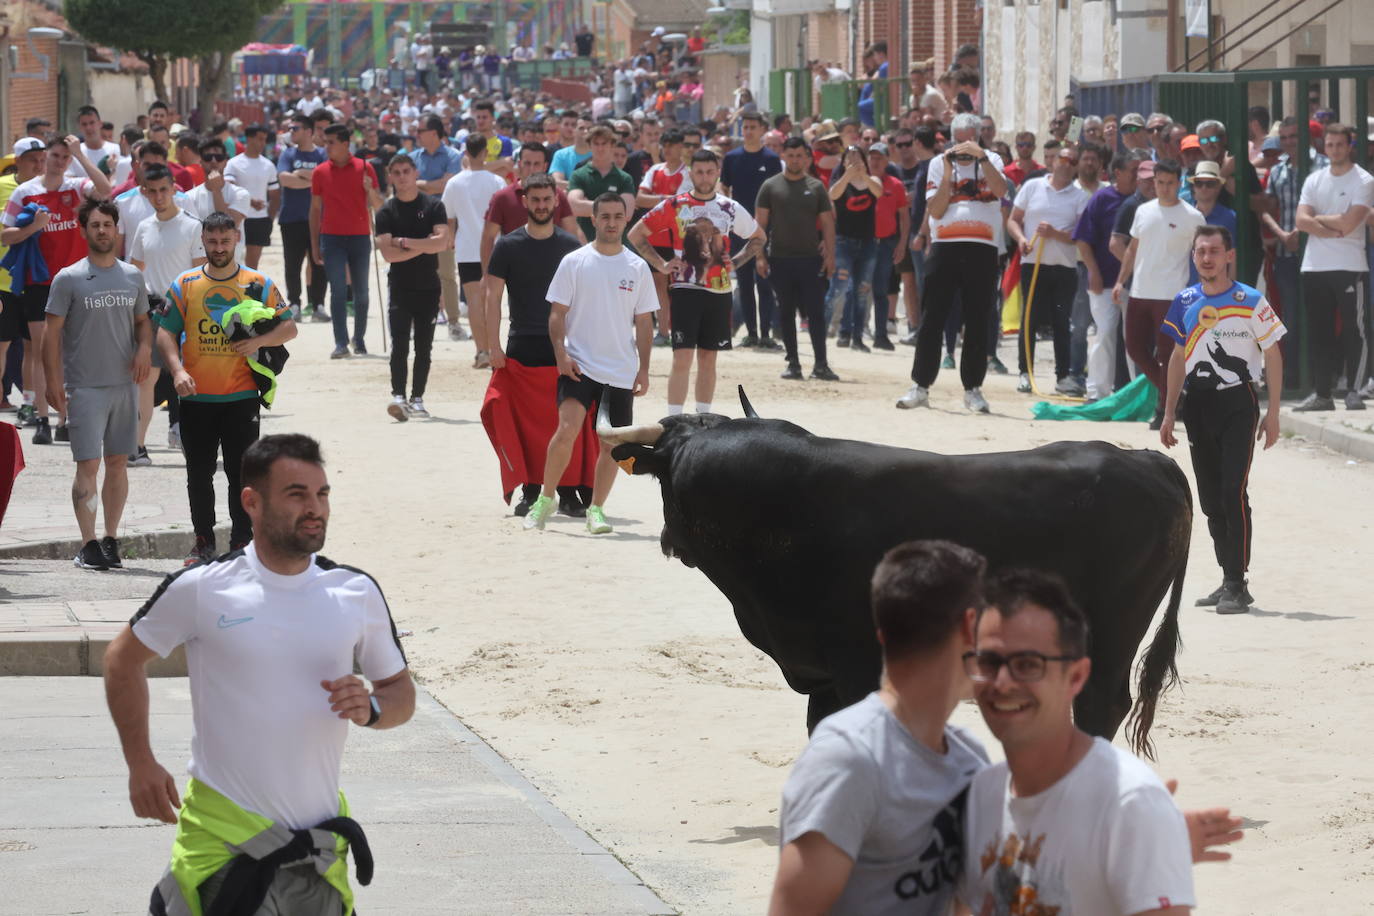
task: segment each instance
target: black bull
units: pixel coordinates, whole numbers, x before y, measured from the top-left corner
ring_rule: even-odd
[[[1090,620],[1092,674],[1075,704],[1075,720],[1085,731],[1111,739],[1130,712],[1132,746],[1149,754],[1148,735],[1160,693],[1177,678],[1178,614],[1191,534],[1192,506],[1188,482],[1174,460],[1151,450],[1124,450],[1103,442],[1061,442],[1027,451],[955,456],[815,436],[788,421],[757,418],[745,399],[746,420],[715,415],[670,417],[649,426],[612,429],[603,421],[600,429],[616,460],[632,474],[653,474],[661,484],[665,524],[661,538],[663,553],[701,571],[731,602],[744,637],[776,661],[791,688],[809,696],[808,728],[876,688],[882,667],[868,602],[871,573],[886,550],[905,541],[938,537],[982,552],[992,569],[1010,566],[1041,568],[1061,575]],[[1140,665],[1137,706],[1131,711],[1130,670],[1137,650],[1165,594],[1168,609]]]

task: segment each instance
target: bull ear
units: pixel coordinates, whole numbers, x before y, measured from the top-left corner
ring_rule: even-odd
[[[612,458],[625,472],[632,475],[649,474],[657,477],[667,470],[668,462],[665,456],[656,452],[654,448],[634,443],[626,443],[615,446],[611,451]]]
[[[760,418],[747,397],[742,384],[738,386],[738,393],[743,411],[746,418],[756,419]]]

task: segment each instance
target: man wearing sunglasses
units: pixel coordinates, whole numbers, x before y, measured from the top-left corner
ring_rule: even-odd
[[[1146,122],[1147,137],[1155,159],[1176,158],[1169,155],[1168,138],[1172,122],[1170,116],[1157,112],[1151,114]]]
[[[771,916],[825,912],[870,916],[946,914],[963,878],[978,876],[979,847],[965,845],[966,788],[988,765],[987,753],[969,731],[948,723],[954,708],[972,693],[969,671],[998,683],[1007,676],[1040,677],[1053,687],[1065,676],[1058,658],[1070,654],[1048,642],[1022,646],[989,631],[983,653],[974,652],[975,620],[984,604],[982,583],[986,562],[978,553],[947,541],[906,542],[888,551],[874,573],[870,602],[885,668],[877,692],[820,722],[784,786],[780,822],[781,854],[769,911]],[[1205,849],[1240,838],[1226,809],[1215,809],[1188,815],[1200,861],[1229,858]],[[1098,915],[1114,911],[1081,905],[1073,911]],[[1064,705],[1063,724],[1073,729]]]
[[[1138,113],[1132,112],[1123,116],[1120,123],[1119,132],[1122,145],[1128,153],[1138,150],[1146,150],[1150,148],[1149,135],[1146,131],[1144,118]]]

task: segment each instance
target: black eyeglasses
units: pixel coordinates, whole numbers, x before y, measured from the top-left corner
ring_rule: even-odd
[[[1076,655],[1049,656],[1033,650],[1018,651],[1005,655],[985,650],[967,652],[962,657],[966,673],[973,681],[986,683],[994,681],[1003,666],[1007,667],[1010,675],[1015,682],[1024,683],[1039,681],[1044,677],[1047,663],[1053,661],[1071,662],[1083,657]]]

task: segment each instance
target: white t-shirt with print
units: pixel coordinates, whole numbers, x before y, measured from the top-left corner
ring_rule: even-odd
[[[1341,215],[1354,206],[1374,208],[1374,177],[1359,165],[1355,165],[1344,174],[1337,177],[1329,168],[1309,173],[1300,192],[1299,205],[1310,205],[1316,215]],[[1365,246],[1365,222],[1361,221],[1349,234],[1338,238],[1323,238],[1309,234],[1300,271],[1344,271],[1365,272],[1369,270]]]
[[[1190,841],[1185,820],[1158,776],[1142,760],[1095,737],[1090,752],[1065,776],[1047,790],[1030,797],[1012,796],[1006,762],[989,767],[974,777],[968,798],[963,898],[976,916],[1031,911],[1029,904],[1063,916],[1121,916],[1174,906],[1195,906]]]
[[[1181,200],[1175,206],[1165,207],[1156,199],[1142,203],[1136,211],[1129,235],[1138,241],[1129,295],[1138,299],[1171,300],[1188,284],[1191,253],[1195,229],[1207,222],[1199,210]]]
[[[460,263],[478,262],[481,258],[480,248],[486,212],[492,196],[506,187],[506,182],[500,176],[485,170],[477,171],[465,169],[448,181],[441,198],[448,219],[456,221],[454,241],[455,247],[455,262]]]
[[[275,162],[266,155],[250,157],[245,153],[240,153],[229,160],[225,166],[224,175],[227,183],[231,183],[247,191],[251,200],[263,201],[264,207],[251,207],[251,212],[247,215],[249,219],[268,217],[268,191],[279,187],[278,173]]]
[[[615,256],[601,255],[593,242],[563,257],[547,292],[548,302],[569,306],[564,344],[567,354],[579,365],[581,374],[603,384],[631,390],[639,370],[639,360],[634,337],[634,317],[658,310],[659,306],[651,269],[641,257],[624,248]]]
[[[87,147],[83,139],[81,145],[82,151],[93,166],[99,168],[102,160],[108,160],[107,165],[111,173],[116,172],[121,158],[121,149],[118,143],[110,141],[103,141],[99,149],[94,149]],[[85,169],[74,156],[70,161],[67,173],[70,177],[83,178],[88,177]]]
[[[140,222],[127,242],[128,259],[144,262],[143,273],[146,289],[150,294],[165,298],[173,282],[178,275],[191,268],[193,259],[206,257],[200,221],[182,209],[170,220],[161,220],[155,215]]]
[[[938,219],[929,215],[932,243],[957,241],[982,243],[996,247],[1000,245],[1002,237],[1002,212],[1001,199],[992,194],[982,174],[982,163],[953,164],[954,172],[948,206],[943,216]],[[926,184],[926,197],[929,201],[938,192],[946,169],[950,164],[942,154],[931,159]],[[1003,172],[1003,162],[997,154],[991,151],[984,152],[998,172]]]
[[[1055,229],[1072,234],[1090,198],[1090,194],[1073,182],[1061,189],[1054,189],[1048,176],[1041,176],[1027,181],[1017,193],[1013,206],[1023,211],[1022,227],[1027,238],[1031,238],[1041,222],[1047,222]],[[1077,261],[1076,243],[1045,239],[1040,260],[1041,265],[1073,267]]]
[[[293,576],[278,575],[261,565],[252,542],[243,549],[171,574],[132,620],[134,636],[164,659],[177,645],[186,645],[194,727],[188,772],[244,808],[272,818],[293,829],[309,828],[337,814],[340,762],[351,722],[333,712],[321,681],[332,681],[353,673],[355,660],[368,680],[382,680],[400,673],[406,666],[387,605],[376,582],[367,574],[313,555],[307,571]]]

